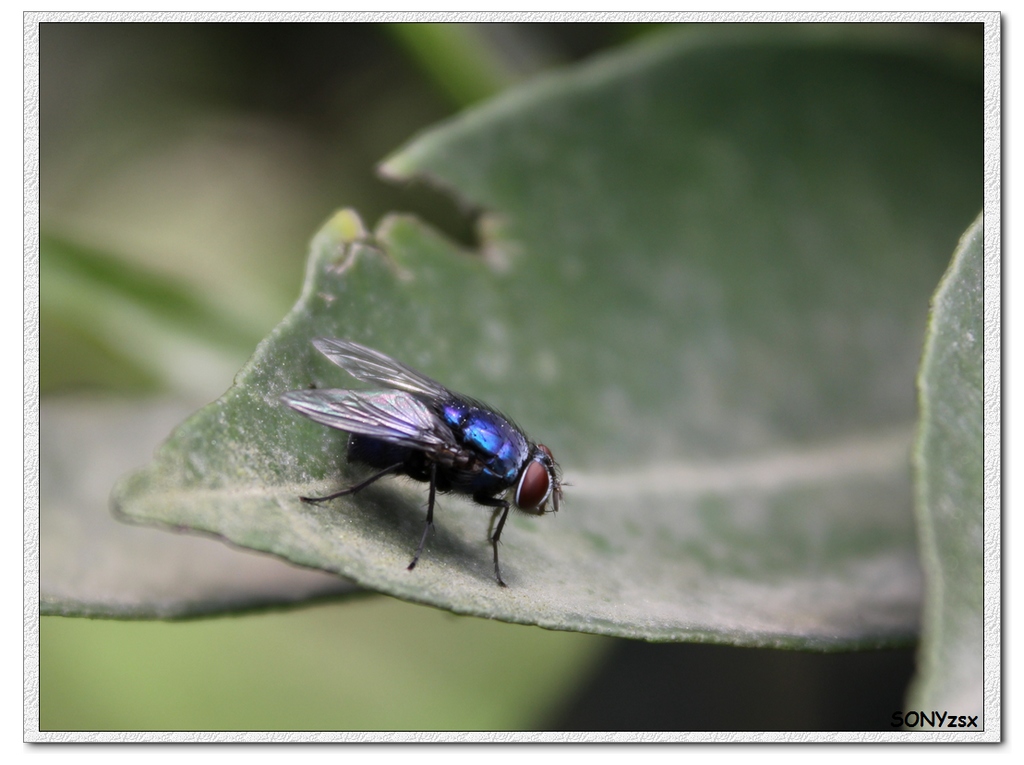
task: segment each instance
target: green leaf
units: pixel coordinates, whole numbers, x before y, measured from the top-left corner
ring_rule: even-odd
[[[979,715],[983,712],[984,610],[984,568],[983,353],[984,349],[983,296],[984,252],[983,219],[980,215],[964,234],[947,272],[934,295],[928,334],[918,382],[921,418],[915,451],[915,475],[921,556],[926,579],[926,594],[918,673],[911,691],[908,708]]]
[[[936,44],[900,34],[883,41],[849,31],[760,27],[708,31],[639,46],[517,89],[416,139],[383,166],[393,178],[427,177],[482,211],[482,259],[463,252],[414,220],[392,216],[376,227],[375,245],[345,232],[351,213],[329,222],[314,241],[301,300],[242,370],[227,395],[180,426],[151,466],[118,485],[114,500],[132,518],[206,529],[240,544],[343,574],[372,589],[463,613],[548,627],[650,639],[837,649],[909,642],[917,631],[920,591],[913,526],[909,455],[915,415],[914,379],[930,294],[957,235],[981,201],[981,85]],[[367,473],[344,464],[345,438],[283,408],[278,396],[291,389],[354,384],[309,344],[321,334],[366,343],[510,414],[560,460],[568,485],[561,513],[543,518],[511,517],[502,538],[502,569],[509,589],[495,585],[486,534],[489,513],[457,496],[442,496],[424,556],[413,572],[405,570],[422,531],[426,486],[393,479],[322,506],[304,505],[297,496],[330,492]]]

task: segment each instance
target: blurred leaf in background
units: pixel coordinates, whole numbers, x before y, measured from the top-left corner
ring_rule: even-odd
[[[463,618],[385,598],[374,598],[336,606],[321,606],[300,611],[186,623],[116,622],[49,618],[42,625],[41,724],[42,730],[524,730],[544,728],[566,693],[608,640]]]

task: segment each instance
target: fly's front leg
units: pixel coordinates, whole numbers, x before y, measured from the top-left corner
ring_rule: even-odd
[[[507,500],[484,496],[474,496],[474,501],[485,506],[494,507],[495,511],[492,515],[491,526],[494,527],[494,519],[500,512],[500,518],[495,529],[493,535],[489,538],[493,546],[495,574],[499,585],[503,587],[507,586],[501,577],[500,573],[498,551],[498,544],[500,540],[500,536],[509,512],[510,504]]]
[[[430,480],[428,505],[425,528],[416,552],[412,560],[406,570],[412,570],[418,561],[423,551],[426,540],[433,525],[433,513],[435,501],[436,487],[436,475],[437,463],[432,461],[430,469]]]

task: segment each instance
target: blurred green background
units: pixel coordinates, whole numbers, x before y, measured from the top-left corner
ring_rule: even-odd
[[[205,402],[220,396],[259,339],[278,322],[298,295],[309,238],[334,209],[356,208],[371,227],[386,211],[411,211],[463,243],[474,242],[473,214],[427,186],[394,186],[375,178],[375,163],[417,132],[483,98],[547,69],[582,59],[652,31],[645,25],[596,24],[392,25],[358,24],[45,24],[40,28],[41,393],[47,398],[174,396]],[[40,730],[229,730],[588,729],[743,730],[886,729],[913,670],[912,649],[844,655],[817,655],[693,645],[652,645],[462,618],[378,596],[294,610],[185,622],[125,622],[44,617],[40,629]]]
[[[354,206],[371,227],[386,211],[413,211],[462,242],[473,240],[473,217],[425,185],[399,186],[376,178],[376,163],[420,130],[507,86],[552,66],[575,60],[644,32],[644,27],[612,25],[128,24],[45,24],[40,32],[40,208],[44,245],[41,377],[43,394],[91,385],[120,390],[187,389],[215,397],[227,387],[238,363],[221,363],[221,379],[213,379],[209,365],[189,373],[146,362],[128,328],[96,316],[100,309],[90,297],[152,298],[153,280],[186,293],[193,303],[164,328],[177,345],[198,342],[182,314],[203,307],[207,325],[220,323],[220,337],[207,341],[218,351],[245,360],[258,340],[278,322],[297,297],[310,237],[337,207]]]

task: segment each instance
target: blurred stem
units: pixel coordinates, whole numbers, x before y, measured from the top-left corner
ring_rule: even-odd
[[[383,29],[398,43],[456,106],[463,107],[488,97],[504,89],[517,79],[511,67],[507,65],[497,48],[488,42],[479,25],[450,23],[398,23],[383,25]]]
[[[188,390],[203,386],[203,378],[228,378],[261,338],[202,301],[184,286],[171,283],[164,277],[128,263],[108,254],[44,233],[40,240],[40,301],[41,345],[51,349],[58,346],[78,357],[77,378],[56,383],[114,382],[123,374],[126,387],[176,387]],[[54,387],[45,374],[40,386],[45,389]],[[104,369],[113,361],[115,369]]]

